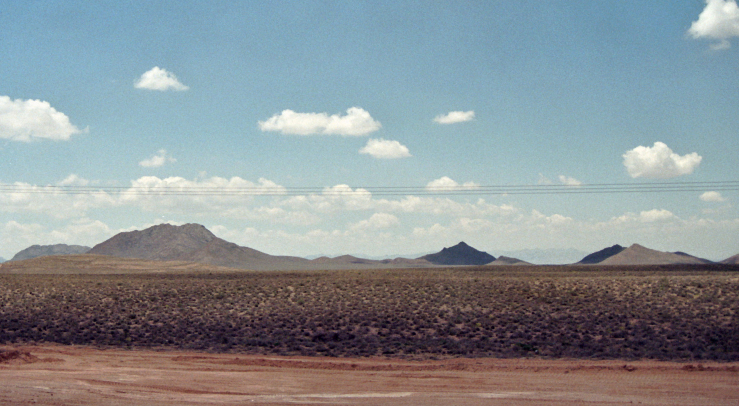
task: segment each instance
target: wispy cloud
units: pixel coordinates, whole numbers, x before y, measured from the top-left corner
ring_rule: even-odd
[[[0,96],[0,138],[14,141],[29,142],[35,139],[48,139],[58,141],[69,140],[70,136],[83,132],[72,124],[68,116],[52,107],[49,102],[38,100],[23,100],[19,99],[13,100],[7,96]]]
[[[582,182],[572,177],[570,177],[563,175],[559,175],[559,179],[562,184],[569,186],[581,186]]]
[[[395,159],[409,157],[413,156],[410,153],[408,148],[397,141],[380,139],[370,139],[365,146],[358,151],[362,154],[367,154],[375,158],[382,159]]]
[[[189,87],[181,83],[174,74],[164,69],[163,69],[156,66],[143,74],[134,84],[135,88],[162,91],[172,90],[181,91],[185,91],[189,89]]]
[[[444,115],[440,115],[435,117],[433,121],[440,124],[450,124],[470,121],[474,119],[475,115],[474,111],[453,111]]]
[[[569,186],[577,187],[582,185],[582,182],[572,177],[567,176],[563,175],[559,175],[558,178],[559,182],[564,185]],[[539,173],[539,178],[537,183],[540,185],[553,185],[554,183],[553,181],[545,176],[541,173]]]
[[[160,167],[168,163],[172,163],[176,162],[176,159],[168,155],[165,149],[160,149],[157,154],[147,159],[140,161],[139,164],[140,166],[149,168],[154,167]]]
[[[426,186],[426,190],[431,191],[442,191],[459,190],[457,189],[466,190],[470,190],[477,189],[481,186],[476,183],[471,181],[460,184],[447,176],[443,176],[430,182]]]
[[[283,134],[302,135],[330,135],[353,136],[363,136],[376,131],[382,127],[380,122],[372,118],[369,112],[359,107],[350,107],[343,116],[336,114],[330,116],[326,113],[300,113],[288,109],[274,115],[267,120],[258,122],[258,126],[262,131],[279,132]]]
[[[624,159],[623,163],[632,178],[673,178],[678,176],[690,174],[697,168],[703,158],[695,152],[681,156],[675,153],[665,144],[661,142],[655,142],[653,147],[638,146],[622,155]]]
[[[726,200],[719,192],[713,191],[709,191],[704,193],[699,197],[701,201],[708,202],[723,202]]]

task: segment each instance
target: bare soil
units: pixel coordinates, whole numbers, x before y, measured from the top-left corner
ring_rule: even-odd
[[[97,349],[87,347],[54,345],[22,346],[0,346],[0,404],[7,405],[252,405],[497,405],[739,405],[739,363],[688,363],[650,361],[507,359],[476,359],[462,358],[422,361],[376,358],[286,357],[172,351]]]

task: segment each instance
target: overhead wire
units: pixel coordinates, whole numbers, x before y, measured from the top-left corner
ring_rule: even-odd
[[[561,184],[479,185],[439,186],[435,187],[423,186],[363,186],[351,188],[323,187],[290,187],[278,186],[272,187],[260,185],[236,187],[192,186],[169,185],[165,186],[111,186],[49,185],[43,186],[0,183],[0,193],[89,195],[102,193],[159,196],[298,196],[307,195],[340,196],[365,195],[368,193],[374,196],[406,196],[410,195],[431,196],[462,196],[507,195],[574,194],[658,193],[676,193],[716,191],[739,191],[739,181],[696,181],[694,182],[655,182],[579,184],[575,185]]]

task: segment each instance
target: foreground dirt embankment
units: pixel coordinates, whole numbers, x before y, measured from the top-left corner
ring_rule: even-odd
[[[6,405],[237,405],[322,405],[530,405],[739,405],[739,363],[684,363],[645,361],[603,361],[512,359],[454,359],[430,361],[407,361],[394,359],[366,358],[281,357],[172,351],[129,350],[102,350],[73,346],[0,346],[0,404]]]

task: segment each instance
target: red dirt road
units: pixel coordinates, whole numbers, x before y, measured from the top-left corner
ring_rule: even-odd
[[[509,405],[739,405],[739,363],[698,363],[555,360],[487,359],[454,359],[430,361],[255,356],[168,351],[102,350],[79,347],[46,345],[21,347],[0,347],[0,403],[4,405],[273,405]]]

